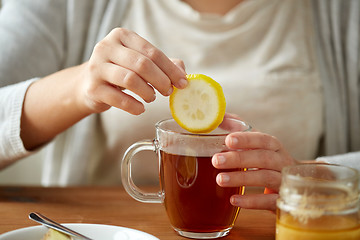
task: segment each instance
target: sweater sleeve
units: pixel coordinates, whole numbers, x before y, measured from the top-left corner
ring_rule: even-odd
[[[50,0],[4,0],[0,13],[0,126],[0,169],[17,160],[30,154],[24,147],[20,137],[20,125],[23,102],[26,92],[28,88],[34,80],[48,75],[61,69],[63,64],[66,53],[66,11],[67,1],[63,0],[54,1]]]
[[[31,153],[25,149],[22,141],[20,137],[20,122],[22,110],[23,102],[27,88],[35,79],[32,79],[27,81],[16,84],[10,85],[6,87],[0,88],[0,156],[0,169],[8,165],[18,159],[26,156]]]
[[[325,163],[342,165],[354,168],[360,171],[360,152],[351,152],[349,153],[337,155],[329,156],[318,157],[316,160],[316,161],[321,162],[325,162]]]

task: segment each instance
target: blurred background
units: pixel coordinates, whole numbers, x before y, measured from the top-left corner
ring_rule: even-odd
[[[39,157],[40,152],[33,155],[15,163],[8,167],[0,171],[0,185],[41,185],[41,176],[37,173],[42,172],[42,158]],[[37,169],[36,171],[32,171],[32,169]]]
[[[41,184],[41,180],[40,176],[36,176],[32,171],[22,171],[25,169],[31,169],[35,168],[40,169],[42,168],[42,164],[41,159],[37,157],[40,152],[34,156],[30,157],[24,161],[20,161],[9,167],[0,171],[0,184],[9,185],[25,184],[28,185],[39,185]],[[0,0],[0,9],[2,5],[2,0]]]

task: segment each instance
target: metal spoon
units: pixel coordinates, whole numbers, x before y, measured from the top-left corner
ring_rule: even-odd
[[[64,226],[48,218],[41,214],[36,212],[33,212],[29,214],[29,219],[30,219],[43,225],[56,230],[60,232],[64,233],[73,237],[74,237],[86,240],[94,240],[90,238],[83,235]]]

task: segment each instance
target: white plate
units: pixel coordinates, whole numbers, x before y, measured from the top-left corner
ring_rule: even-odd
[[[138,230],[122,227],[109,225],[95,224],[62,224],[86,236],[95,240],[159,240],[159,239],[147,233]],[[37,240],[41,240],[44,235],[48,229],[40,224],[39,226],[29,227],[20,229],[5,233],[0,236],[0,240]]]

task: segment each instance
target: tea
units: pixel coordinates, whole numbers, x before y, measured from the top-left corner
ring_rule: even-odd
[[[168,216],[174,228],[182,231],[195,232],[213,232],[220,231],[232,227],[236,219],[240,209],[230,204],[230,197],[235,194],[243,194],[244,187],[221,187],[217,185],[216,180],[217,174],[225,170],[219,170],[213,167],[211,161],[211,156],[188,156],[171,154],[160,150],[160,155],[161,163],[160,167],[161,187],[165,195],[164,204],[167,210]]]
[[[251,131],[251,126],[239,120],[226,117],[221,127],[208,134],[196,134],[187,132],[172,119],[160,121],[155,125],[157,137],[153,140],[141,140],[131,145],[126,151],[121,165],[122,181],[124,187],[131,197],[141,202],[156,203],[163,203],[173,228],[179,235],[189,238],[202,239],[213,239],[228,235],[234,224],[240,209],[231,205],[230,200],[232,195],[244,193],[244,187],[219,187],[216,182],[216,176],[225,170],[218,170],[212,166],[211,159],[213,155],[220,152],[229,151],[225,143],[225,138],[230,132]],[[156,193],[143,191],[134,184],[131,173],[132,158],[137,152],[149,150],[157,153],[159,161],[159,172],[161,191]],[[240,171],[245,169],[230,169],[227,171]]]

